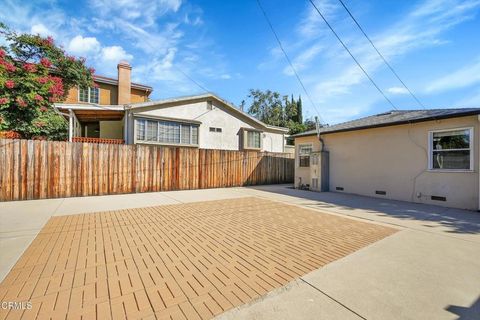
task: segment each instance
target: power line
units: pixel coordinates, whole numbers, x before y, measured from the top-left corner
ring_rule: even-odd
[[[304,84],[296,70],[293,64],[285,50],[268,16],[266,12],[261,4],[260,0],[257,0],[257,3],[264,16],[266,21],[275,37],[276,41],[277,41],[279,46],[285,57],[296,77],[307,97],[314,108],[321,122],[323,122],[323,120],[316,106],[308,92]]]
[[[206,88],[196,81],[181,69],[178,66],[174,65],[172,66],[179,71],[181,73],[188,79],[191,81],[200,88],[206,92],[210,92]]]
[[[351,18],[369,42],[386,65],[391,71],[403,86],[409,93],[416,102],[424,109],[426,109],[425,105],[420,101],[408,87],[393,68],[391,65],[381,53],[370,38],[369,37],[356,19],[348,8],[342,0],[337,0],[340,2]]]
[[[398,109],[394,104],[386,95],[362,66],[352,53],[341,39],[339,35],[338,35],[330,24],[312,0],[309,0],[309,1],[326,24],[335,36],[352,58],[360,69],[361,69],[366,76],[375,87],[390,105],[396,110],[398,110]]]

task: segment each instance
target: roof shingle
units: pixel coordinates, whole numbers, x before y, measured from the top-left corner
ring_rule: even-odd
[[[480,108],[454,108],[450,109],[440,109],[418,110],[392,110],[387,112],[365,117],[355,120],[349,121],[334,125],[321,128],[320,133],[324,134],[364,129],[378,127],[382,127],[410,123],[427,121],[439,119],[452,118],[473,115],[480,114]],[[312,130],[297,134],[292,137],[297,137],[313,135],[317,134],[316,130]]]

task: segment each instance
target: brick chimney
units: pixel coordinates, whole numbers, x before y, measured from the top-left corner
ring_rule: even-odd
[[[132,68],[128,62],[122,59],[117,66],[118,72],[118,105],[129,104],[131,101],[131,70]]]

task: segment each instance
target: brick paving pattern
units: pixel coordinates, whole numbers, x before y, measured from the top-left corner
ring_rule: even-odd
[[[30,318],[47,319],[209,319],[231,308],[248,302],[303,275],[394,233],[395,229],[316,212],[298,207],[256,198],[235,199],[55,217],[51,218],[5,279],[0,286],[0,301],[32,301],[32,310],[0,310],[2,319]]]

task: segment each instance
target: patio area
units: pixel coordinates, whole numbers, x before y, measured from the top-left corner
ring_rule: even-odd
[[[7,276],[0,287],[1,301],[32,301],[32,310],[11,310],[5,318],[16,318],[19,313],[28,318],[38,317],[104,319],[134,319],[150,317],[180,319],[209,319],[234,307],[247,303],[312,271],[394,233],[396,229],[325,214],[318,214],[306,209],[257,198],[246,198],[223,200],[54,217],[50,219]]]
[[[19,300],[32,302],[32,310],[0,310],[0,318],[47,316],[64,318],[66,314],[74,318],[162,318],[279,319],[373,319],[398,318],[477,319],[480,312],[480,215],[474,212],[333,193],[317,193],[290,189],[286,184],[245,188],[215,189],[10,202],[0,203],[0,268],[2,301]]]

